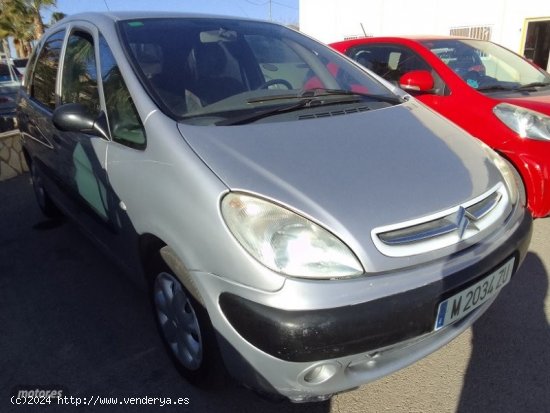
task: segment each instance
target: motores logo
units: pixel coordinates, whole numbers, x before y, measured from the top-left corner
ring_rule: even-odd
[[[15,387],[12,391],[12,396],[23,399],[34,398],[58,398],[62,397],[67,394],[64,389],[60,386],[44,386],[26,385],[24,386],[19,386]]]

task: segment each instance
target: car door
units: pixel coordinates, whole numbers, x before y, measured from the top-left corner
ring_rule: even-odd
[[[125,142],[125,147],[145,148],[143,127],[134,107],[112,54],[95,26],[83,22],[73,24],[48,36],[31,62],[19,106],[22,136],[32,158],[32,164],[37,167],[44,178],[47,191],[64,213],[71,217],[108,253],[118,262],[131,270],[137,266],[137,236],[122,204],[111,187],[106,169],[106,158],[109,145]],[[81,104],[94,119],[105,118],[110,111],[111,119],[104,137],[80,131],[66,131],[56,128],[53,120],[57,110],[68,104]],[[109,97],[104,97],[104,86]]]
[[[22,134],[32,146],[33,163],[37,166],[48,182],[48,191],[63,211],[81,221],[82,211],[92,210],[94,217],[104,221],[108,220],[104,201],[106,189],[100,178],[106,152],[107,140],[96,139],[84,133],[64,132],[54,126],[53,118],[56,107],[68,103],[80,103],[86,106],[91,113],[100,112],[100,103],[97,82],[97,67],[93,37],[90,32],[76,27],[68,30],[61,30],[49,36],[41,48],[26,88],[28,99],[21,99]],[[67,41],[64,45],[67,32]]]
[[[72,214],[80,221],[88,221],[89,215],[101,225],[109,225],[109,207],[107,193],[107,184],[105,174],[105,159],[108,140],[80,132],[65,132],[57,129],[54,138],[58,151],[58,162],[63,165],[63,182],[67,187],[71,198],[67,206]],[[88,28],[76,26],[71,28],[69,32],[63,58],[62,66],[60,71],[59,100],[59,105],[73,103],[82,104],[90,114],[99,114],[102,108],[99,95],[98,78],[98,67],[95,50],[94,36]]]
[[[31,69],[26,76],[19,103],[19,125],[22,136],[32,155],[32,162],[44,178],[46,187],[59,204],[64,204],[63,196],[67,193],[58,189],[63,186],[61,177],[67,173],[63,171],[64,165],[59,164],[57,156],[59,147],[56,136],[56,130],[52,122],[52,116],[57,104],[57,93],[56,89],[57,77],[62,49],[66,31],[62,29],[48,36],[38,47],[39,52],[33,55],[33,59],[29,65]]]
[[[69,173],[63,177],[70,188],[73,215],[95,240],[100,242],[108,253],[120,263],[131,268],[136,264],[137,242],[137,235],[126,212],[125,207],[111,186],[107,170],[107,153],[111,145],[121,146],[121,142],[127,151],[144,149],[145,137],[142,123],[138,116],[117,64],[105,40],[94,26],[82,23],[69,29],[62,66],[60,70],[59,105],[80,104],[96,119],[105,118],[108,126],[107,136],[101,137],[81,132],[57,131],[60,162],[66,164],[65,171]]]

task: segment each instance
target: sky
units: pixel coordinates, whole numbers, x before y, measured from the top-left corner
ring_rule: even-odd
[[[112,11],[137,10],[178,11],[196,13],[204,13],[270,20],[270,7],[272,20],[284,24],[298,24],[298,0],[57,0],[57,6],[43,11],[42,15],[45,23],[49,23],[52,12],[59,11],[68,15],[88,11],[106,11],[107,7]]]

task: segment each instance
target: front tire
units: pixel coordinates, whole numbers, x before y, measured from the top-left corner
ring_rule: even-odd
[[[217,345],[214,330],[206,310],[185,288],[179,280],[167,266],[162,264],[155,266],[155,270],[150,272],[150,283],[153,307],[158,328],[167,349],[179,372],[191,383],[201,388],[216,383],[220,373],[223,372],[223,366]]]

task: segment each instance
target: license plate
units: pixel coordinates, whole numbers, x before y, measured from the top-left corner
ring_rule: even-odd
[[[447,299],[443,301],[439,304],[435,327],[435,331],[460,319],[493,297],[510,281],[513,269],[515,259],[513,258],[499,268],[475,284]]]

